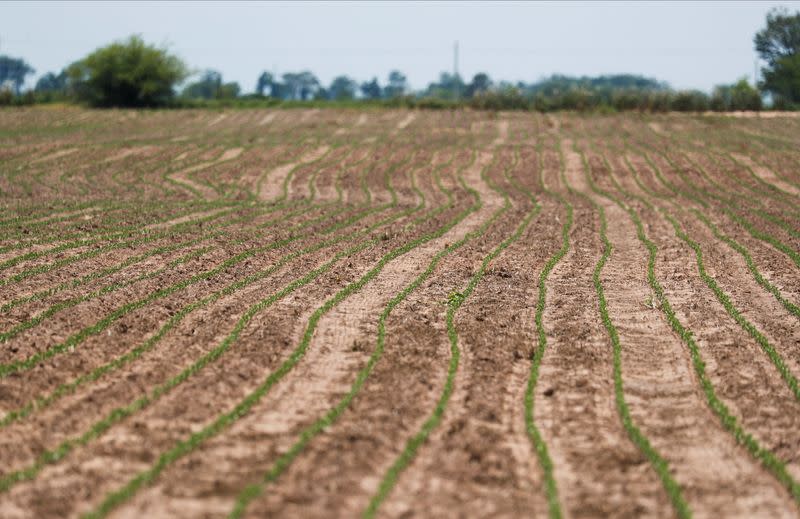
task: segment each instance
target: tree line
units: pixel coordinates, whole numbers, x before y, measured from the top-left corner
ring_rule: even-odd
[[[413,92],[404,73],[394,69],[382,83],[377,77],[360,83],[347,75],[339,75],[326,86],[310,71],[288,72],[279,76],[264,70],[256,77],[254,93],[243,95],[239,83],[224,81],[221,73],[212,69],[192,74],[185,63],[165,49],[149,45],[137,36],[101,48],[57,73],[44,73],[31,91],[21,92],[26,78],[35,70],[22,59],[0,56],[0,104],[31,104],[36,102],[75,101],[98,107],[174,107],[248,105],[252,106],[291,103],[370,103],[378,105],[430,108],[468,107],[492,110],[582,110],[697,111],[762,110],[765,95],[779,109],[800,109],[800,14],[778,9],[767,14],[766,26],[754,36],[755,49],[766,66],[761,69],[763,80],[753,87],[745,78],[728,85],[719,85],[709,94],[698,90],[676,91],[663,82],[637,75],[625,74],[588,77],[552,76],[534,83],[495,81],[486,73],[475,74],[469,82],[457,74],[444,72],[424,89]]]

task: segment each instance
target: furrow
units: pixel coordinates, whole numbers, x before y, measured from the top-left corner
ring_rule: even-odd
[[[457,224],[464,215],[464,210],[456,217],[432,233],[421,236],[393,249],[379,259],[377,263],[365,274],[345,287],[330,298],[312,314],[308,321],[300,342],[278,368],[270,373],[263,382],[241,400],[230,411],[219,416],[196,433],[177,443],[170,449],[160,455],[156,463],[133,478],[120,488],[108,494],[97,507],[87,517],[104,516],[129,499],[140,489],[158,477],[165,468],[194,450],[210,438],[214,437],[243,416],[269,392],[271,388],[290,372],[305,354],[321,319],[336,306],[353,294],[357,293],[376,277],[388,263],[442,234]]]
[[[782,515],[786,509],[784,496],[769,481],[764,481],[751,465],[737,461],[735,467],[721,469],[722,460],[732,460],[737,458],[737,453],[720,438],[701,440],[687,428],[688,423],[682,423],[680,429],[673,423],[669,428],[672,432],[671,448],[665,452],[670,456],[677,456],[681,463],[673,462],[676,477],[682,484],[690,502],[702,502],[704,507],[711,507],[702,511],[703,515],[719,513],[727,507],[731,509],[723,513],[735,515],[745,513],[739,508],[757,499],[762,510],[771,510],[770,514]],[[635,226],[637,238],[648,250],[647,271],[648,283],[653,292],[651,308],[660,308],[665,315],[667,323],[688,347],[689,359],[711,412],[719,419],[722,427],[731,433],[731,439],[742,445],[787,488],[796,496],[797,485],[786,470],[786,466],[770,452],[760,447],[757,441],[743,429],[729,409],[718,397],[713,383],[706,370],[706,363],[693,333],[682,324],[665,289],[656,277],[656,262],[658,247],[647,236],[636,210],[595,185],[587,171],[587,178],[593,191],[611,202],[627,213]],[[702,457],[702,463],[679,455],[676,449],[686,441],[681,437],[691,433],[691,441],[703,445],[702,450],[695,448],[689,451],[693,457]],[[664,417],[665,422],[674,421],[676,405],[672,405]],[[713,471],[714,477],[724,479],[713,483],[710,474],[697,473],[700,467]],[[715,459],[711,459],[711,446],[716,446],[717,453]],[[654,210],[647,200],[639,198],[649,209]],[[709,503],[709,496],[716,496],[713,504]],[[672,264],[680,259],[670,259]],[[729,496],[723,498],[723,490]]]
[[[4,426],[25,417],[35,410],[46,408],[61,398],[72,393],[85,383],[92,382],[139,359],[156,345],[169,332],[180,324],[188,315],[263,279],[300,257],[342,243],[353,241],[405,215],[401,213],[380,221],[365,229],[332,238],[283,256],[266,269],[253,274],[183,308],[172,316],[157,332],[140,345],[124,355],[96,368],[89,373],[60,386],[53,392],[36,400],[17,411],[12,420],[6,418]],[[114,409],[103,419],[93,424],[84,434],[63,440],[55,449],[46,451],[39,455],[36,462],[23,469],[7,473],[0,480],[0,489],[6,491],[21,481],[33,478],[46,466],[57,462],[77,447],[85,445],[104,433],[115,424],[154,402],[222,355],[234,341],[230,337],[219,346],[205,354],[176,376],[157,386],[146,395],[127,405]],[[340,253],[324,266],[314,271],[314,275],[293,281],[282,290],[251,308],[241,319],[250,320],[255,313],[252,308],[264,308],[298,288],[305,285],[329,269],[342,258],[375,243],[375,239],[369,239],[349,250],[348,254]],[[356,222],[348,222],[348,225],[339,224],[340,229]],[[235,332],[240,333],[244,323]]]

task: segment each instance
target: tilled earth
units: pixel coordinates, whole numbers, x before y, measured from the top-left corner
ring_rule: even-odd
[[[0,112],[0,518],[97,517],[525,517],[798,517],[800,513],[800,128],[799,118],[730,118],[719,116],[590,116],[510,113],[304,110],[159,111],[91,111],[76,109],[7,109]]]

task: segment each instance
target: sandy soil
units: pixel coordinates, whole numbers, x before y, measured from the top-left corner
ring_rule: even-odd
[[[198,192],[205,198],[209,199],[215,197],[215,193],[213,189],[192,179],[190,174],[194,173],[218,164],[227,161],[237,158],[245,150],[242,148],[232,148],[224,151],[217,159],[200,163],[183,169],[171,174],[170,177],[175,181],[189,187]]]
[[[396,128],[399,130],[405,129],[411,122],[413,122],[416,117],[416,114],[408,114],[397,123]]]
[[[0,188],[0,517],[224,517],[240,505],[246,516],[354,517],[370,510],[380,517],[540,517],[557,510],[564,517],[778,517],[800,516],[800,408],[800,196],[792,134],[781,114],[733,114],[733,121],[683,116],[638,117],[432,111],[269,110],[140,112],[15,109],[0,111],[0,156],[9,158]],[[564,257],[558,255],[569,207],[573,216]],[[528,404],[542,443],[537,447],[524,417]],[[60,129],[57,135],[32,131],[33,123]],[[516,237],[515,228],[531,213],[530,225]],[[539,374],[526,404],[532,368]]]

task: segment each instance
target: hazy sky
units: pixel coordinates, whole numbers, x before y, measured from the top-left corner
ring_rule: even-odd
[[[422,88],[443,70],[452,71],[454,40],[460,43],[460,72],[466,79],[483,70],[494,79],[533,81],[550,74],[591,75],[613,73],[637,73],[668,81],[673,87],[709,90],[716,84],[753,76],[755,55],[752,40],[771,7],[782,5],[798,11],[800,2],[628,3],[624,2],[556,3],[416,3],[412,2],[284,3],[178,2],[174,3],[28,2],[0,2],[0,53],[25,58],[38,72],[57,71],[101,45],[139,33],[149,42],[167,45],[194,69],[214,68],[222,72],[225,81],[238,81],[245,91],[252,91],[262,69],[279,73],[309,69],[325,83],[343,72],[360,81],[376,76],[383,82],[391,69],[404,71],[413,87]]]

